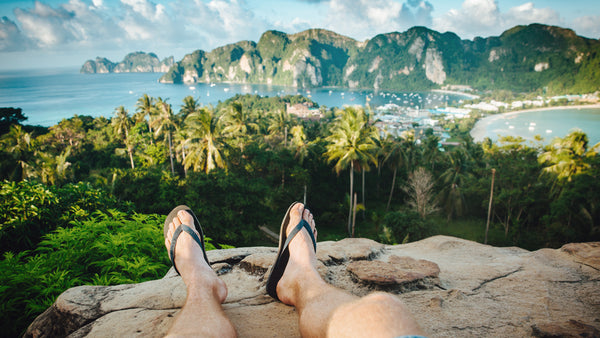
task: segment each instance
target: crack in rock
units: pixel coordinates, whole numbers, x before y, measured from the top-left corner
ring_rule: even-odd
[[[522,267],[519,267],[519,268],[515,270],[499,276],[494,277],[490,279],[484,280],[480,285],[473,289],[472,288],[472,292],[474,292],[480,289],[489,283],[495,281],[499,279],[505,278],[509,276],[518,272],[522,271]]]

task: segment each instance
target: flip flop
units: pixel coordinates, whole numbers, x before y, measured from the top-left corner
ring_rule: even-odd
[[[275,263],[271,267],[269,276],[267,281],[266,288],[268,294],[275,299],[279,300],[276,290],[277,285],[283,274],[289,260],[289,250],[288,246],[291,241],[303,228],[307,229],[312,241],[315,252],[316,252],[316,241],[312,230],[309,224],[303,217],[304,208],[301,213],[302,217],[301,220],[290,233],[289,236],[285,234],[290,220],[290,213],[292,209],[298,202],[294,202],[289,207],[283,219],[280,230],[279,245],[279,249]]]
[[[177,215],[179,211],[184,210],[190,214],[193,218],[194,222],[194,226],[200,235],[200,238],[192,229],[189,225],[182,224],[176,228],[176,229],[171,240],[171,245],[169,249],[169,257],[176,272],[179,274],[179,272],[175,264],[175,249],[178,237],[184,231],[188,233],[197,244],[201,247],[205,261],[210,265],[210,263],[207,257],[205,248],[204,243],[204,237],[202,229],[199,221],[196,216],[193,212],[188,206],[184,205],[179,205],[170,212],[166,218],[164,225],[164,235],[165,239],[167,238],[168,230],[169,225]]]

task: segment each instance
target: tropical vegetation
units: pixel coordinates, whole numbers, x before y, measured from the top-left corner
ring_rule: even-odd
[[[349,236],[366,237],[390,244],[416,240],[441,233],[483,242],[488,209],[491,216],[489,244],[519,246],[529,249],[560,246],[567,242],[600,240],[600,166],[599,145],[590,145],[586,135],[578,130],[545,146],[510,137],[475,144],[468,133],[475,119],[443,120],[443,126],[460,145],[442,147],[431,129],[411,129],[398,135],[377,129],[368,106],[326,110],[320,107],[323,116],[321,120],[301,119],[286,112],[286,105],[299,103],[318,108],[316,104],[301,96],[271,97],[240,94],[215,106],[202,106],[191,96],[178,104],[145,95],[139,99],[135,114],[119,106],[111,117],[74,116],[48,128],[28,126],[20,109],[0,108],[0,176],[0,241],[3,253],[0,262],[0,320],[8,335],[17,335],[66,288],[83,284],[112,284],[137,282],[161,277],[170,268],[161,233],[163,218],[175,205],[186,204],[193,208],[203,223],[209,249],[233,246],[276,245],[258,227],[265,225],[277,232],[281,214],[293,200],[305,201],[318,220],[320,240],[337,240]],[[494,190],[490,191],[493,170],[495,174]]]

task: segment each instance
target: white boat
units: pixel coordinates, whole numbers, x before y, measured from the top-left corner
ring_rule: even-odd
[[[189,90],[195,90],[196,88],[197,87],[191,86],[190,85]]]
[[[548,129],[547,128],[546,133],[550,134],[551,132],[552,134],[552,130]]]

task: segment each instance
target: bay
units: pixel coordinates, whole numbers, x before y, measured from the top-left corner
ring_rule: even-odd
[[[482,141],[486,136],[495,141],[502,136],[521,136],[531,144],[537,144],[534,140],[537,134],[543,138],[542,144],[549,144],[554,138],[558,137],[562,138],[575,129],[579,129],[583,131],[587,134],[590,147],[600,142],[600,106],[588,107],[581,106],[577,107],[536,109],[532,110],[499,114],[486,117],[478,121],[471,132],[471,134],[476,142]]]
[[[250,84],[162,84],[158,82],[161,73],[80,74],[76,68],[0,72],[0,107],[10,107],[21,108],[28,119],[25,124],[48,126],[55,124],[62,119],[71,117],[76,114],[83,115],[112,117],[116,108],[122,105],[133,115],[136,101],[144,94],[165,99],[178,111],[185,97],[191,95],[203,105],[216,104],[238,94],[256,94],[268,97],[300,94],[308,97],[320,105],[331,108],[346,105],[364,105],[368,102],[373,108],[390,103],[409,108],[435,108],[457,103],[466,96],[449,93],[429,92],[410,93],[406,92],[374,92],[370,90],[353,90],[341,88],[324,88],[302,89],[291,87]]]

